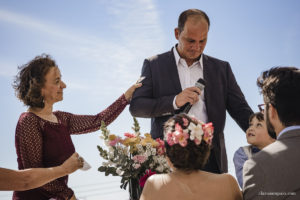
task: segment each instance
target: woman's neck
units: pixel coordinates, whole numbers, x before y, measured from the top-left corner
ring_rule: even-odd
[[[48,118],[48,117],[53,115],[53,104],[48,104],[46,101],[43,108],[33,107],[31,107],[27,110],[30,112],[32,112],[43,118]]]
[[[54,107],[50,106],[45,105],[44,108],[40,108],[34,107],[29,108],[28,111],[31,112],[42,115],[52,115],[52,112],[53,108]]]
[[[202,170],[197,170],[187,171],[175,169],[173,169],[172,173],[177,176],[184,176],[194,174],[196,172],[197,173],[201,171]]]
[[[44,108],[29,108],[28,111],[33,113],[37,115],[38,116],[43,119],[51,122],[58,123],[58,121],[57,117],[53,114],[52,109],[53,108],[51,104],[51,106],[47,106],[47,105],[46,103]]]

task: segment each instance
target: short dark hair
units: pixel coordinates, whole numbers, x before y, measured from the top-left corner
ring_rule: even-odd
[[[210,146],[203,139],[199,145],[196,145],[195,142],[188,139],[187,144],[184,148],[179,144],[175,144],[171,146],[165,141],[166,153],[168,157],[174,166],[178,169],[183,171],[188,172],[194,171],[203,168],[207,161],[210,153]],[[191,119],[188,115],[184,114],[178,114],[169,119],[165,124],[164,129],[165,135],[168,130],[175,131],[175,124],[178,123],[184,130],[188,127],[190,123],[198,124],[198,121]],[[184,126],[183,118],[187,119],[189,123],[187,126]],[[189,133],[190,135],[190,130]]]
[[[17,68],[20,70],[15,79],[13,85],[14,90],[15,88],[16,96],[26,105],[31,107],[44,108],[44,99],[41,94],[41,90],[44,85],[45,81],[45,75],[47,74],[51,67],[57,67],[55,62],[50,56],[46,54],[41,55],[36,57],[32,60],[25,64]]]
[[[299,125],[300,123],[300,104],[299,106],[300,98],[300,70],[295,67],[275,67],[263,72],[261,76],[257,80],[257,84],[260,89],[261,87],[261,93],[263,94],[265,102],[272,105],[277,111],[279,118],[281,122],[284,126]]]
[[[185,24],[188,18],[188,17],[195,16],[200,16],[200,17],[205,19],[208,24],[208,29],[210,26],[210,22],[209,18],[205,12],[201,10],[197,9],[190,9],[183,11],[180,15],[178,21],[178,28],[180,32],[183,31],[184,27]]]
[[[261,112],[257,112],[252,114],[251,114],[249,118],[249,122],[250,122],[254,119],[252,118],[257,118],[258,120],[258,121],[262,122],[260,121],[264,121],[264,116]]]

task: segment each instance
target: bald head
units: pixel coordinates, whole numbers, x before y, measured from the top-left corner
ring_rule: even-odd
[[[198,23],[200,21],[205,21],[207,24],[209,29],[210,23],[210,21],[206,13],[200,10],[196,9],[188,9],[180,14],[178,21],[178,29],[180,32],[183,31],[185,24],[188,19],[193,23]]]

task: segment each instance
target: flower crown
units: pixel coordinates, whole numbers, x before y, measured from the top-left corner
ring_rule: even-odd
[[[207,144],[211,145],[212,141],[214,128],[212,122],[208,123],[204,124],[204,123],[194,118],[190,118],[192,119],[191,123],[187,118],[183,117],[182,116],[183,126],[187,128],[183,129],[182,126],[177,122],[174,126],[174,122],[171,122],[170,127],[176,126],[174,131],[173,128],[168,128],[165,132],[165,141],[171,146],[175,144],[180,144],[184,148],[187,144],[187,140],[190,139],[190,140],[195,142],[196,145],[200,145],[201,141],[204,140]],[[199,123],[196,125],[195,121]]]

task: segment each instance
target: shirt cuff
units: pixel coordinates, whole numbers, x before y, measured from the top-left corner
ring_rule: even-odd
[[[174,110],[178,110],[179,109],[176,105],[176,99],[177,95],[176,95],[173,100],[173,106]]]

